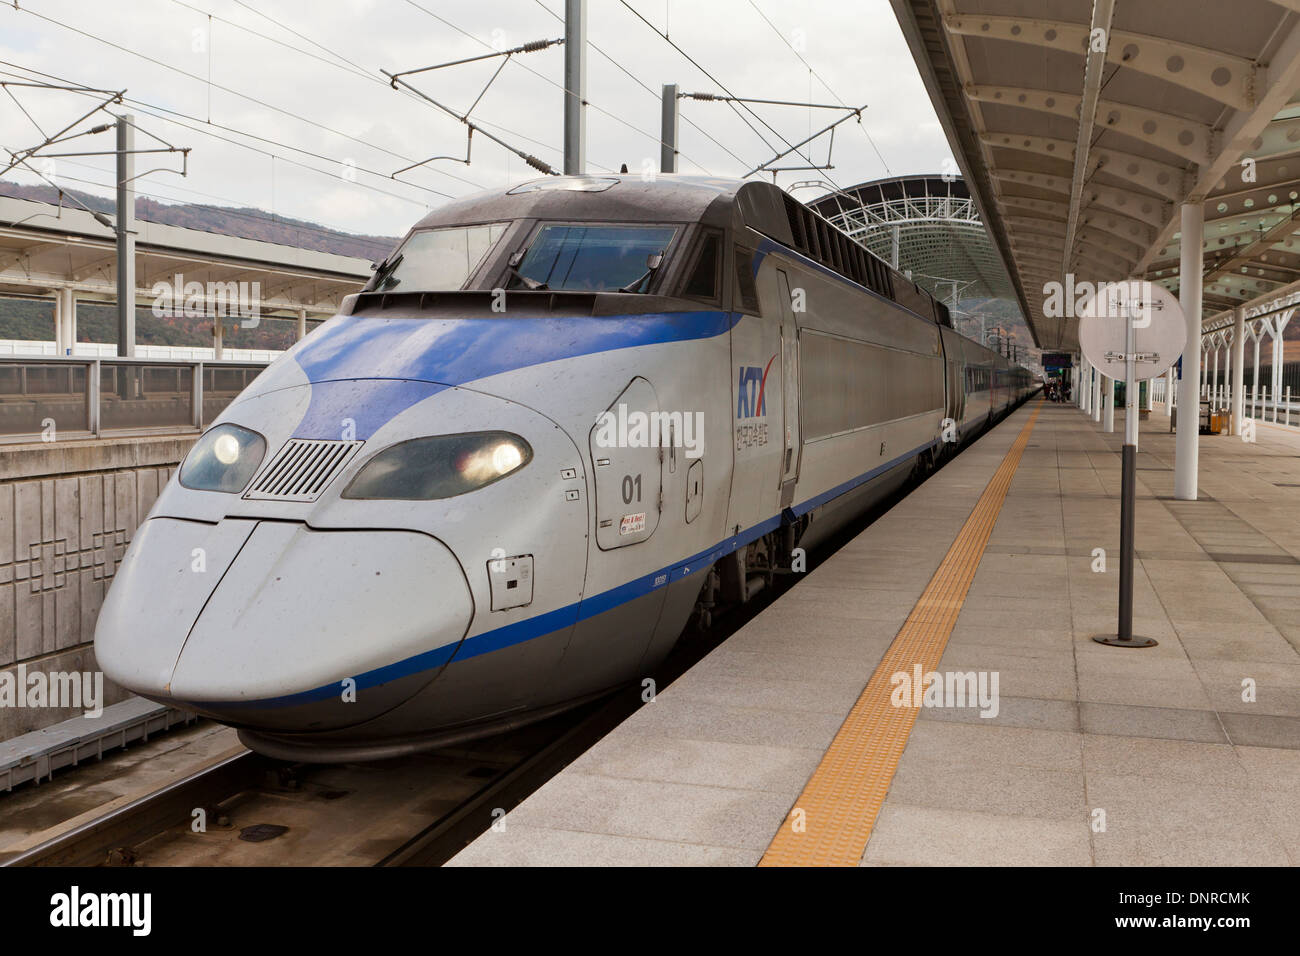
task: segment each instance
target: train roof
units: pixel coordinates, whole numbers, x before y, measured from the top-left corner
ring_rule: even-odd
[[[468,223],[523,218],[646,222],[691,221],[726,226],[739,225],[733,218],[739,210],[742,223],[765,209],[770,212],[779,209],[783,191],[771,184],[725,178],[661,173],[645,179],[639,175],[613,174],[609,175],[553,176],[528,181],[508,188],[488,190],[458,199],[433,210],[417,224],[416,229]]]
[[[415,230],[467,224],[536,219],[578,222],[695,222],[740,233],[746,227],[919,314],[951,329],[952,323],[948,308],[905,275],[890,266],[813,209],[771,182],[680,174],[593,174],[577,176],[551,176],[473,194],[437,207],[417,223]]]
[[[837,227],[771,182],[678,174],[637,175],[633,174],[540,177],[508,188],[483,191],[444,205],[427,214],[415,229],[526,219],[616,222],[694,222],[739,232],[747,227],[889,298],[910,297],[929,300],[930,296]],[[916,309],[923,315],[932,314],[930,305]]]

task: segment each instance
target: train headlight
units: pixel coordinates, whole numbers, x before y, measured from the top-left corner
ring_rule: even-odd
[[[417,438],[394,445],[378,453],[364,466],[344,491],[342,497],[353,499],[435,500],[453,497],[485,486],[503,478],[525,466],[532,458],[532,449],[521,436],[501,431],[474,433]]]
[[[198,440],[182,464],[179,478],[181,485],[190,489],[231,493],[239,493],[244,489],[264,458],[266,449],[265,439],[257,433],[233,424],[223,424],[211,429]]]

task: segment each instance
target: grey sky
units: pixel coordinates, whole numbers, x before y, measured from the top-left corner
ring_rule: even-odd
[[[475,138],[472,166],[442,161],[392,182],[389,173],[435,154],[464,155],[465,127],[432,108],[387,87],[379,71],[411,69],[562,34],[562,0],[273,0],[124,0],[114,3],[22,0],[22,10],[0,5],[0,59],[89,86],[127,89],[140,125],[175,144],[193,147],[188,178],[153,172],[138,183],[141,193],[168,200],[252,206],[354,232],[400,234],[428,207],[473,191],[533,177],[522,162],[485,139]],[[892,174],[939,172],[950,153],[887,0],[782,2],[775,0],[627,0],[738,96],[866,104],[862,127],[850,120],[836,133],[831,177],[841,187],[887,175],[881,156]],[[684,91],[722,91],[618,0],[589,0],[589,41],[651,89],[645,89],[593,48],[589,54],[588,162],[591,172],[658,161],[659,86],[676,81]],[[561,161],[563,47],[514,57],[473,112],[486,127],[558,167]],[[681,171],[735,176],[771,157],[770,149],[724,103],[682,102]],[[434,72],[414,81],[431,95],[462,110],[472,102],[501,61],[492,60]],[[81,95],[16,89],[14,93],[43,129],[54,130],[87,107]],[[110,159],[58,159],[53,174],[68,186],[106,194],[110,180]],[[835,114],[765,105],[754,109],[787,139],[795,143]],[[12,98],[0,95],[0,145],[15,150],[42,138]],[[112,148],[111,132],[58,149]],[[823,174],[782,174],[783,186]],[[791,47],[795,46],[831,89],[812,76]],[[256,147],[250,150],[212,137],[209,132]],[[825,158],[825,139],[812,147],[819,162]],[[175,122],[147,114],[186,113]],[[252,141],[241,134],[253,134],[282,145]],[[177,165],[170,156],[151,165]]]

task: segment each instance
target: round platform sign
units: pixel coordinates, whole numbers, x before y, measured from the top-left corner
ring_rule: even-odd
[[[1122,380],[1126,378],[1127,327],[1131,317],[1134,328],[1135,377],[1138,381],[1158,377],[1180,358],[1186,339],[1185,317],[1176,298],[1163,287],[1145,280],[1130,279],[1112,283],[1100,283],[1096,293],[1085,306],[1079,320],[1078,336],[1081,350],[1090,363],[1109,378]]]

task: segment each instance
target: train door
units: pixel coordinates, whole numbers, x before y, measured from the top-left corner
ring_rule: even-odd
[[[784,270],[776,269],[781,302],[781,352],[783,443],[780,508],[786,509],[793,501],[800,463],[802,445],[799,408],[799,348],[798,329],[793,310],[792,294],[787,274]]]
[[[966,384],[964,372],[965,367],[961,341],[957,334],[944,328],[941,332],[941,339],[947,373],[946,378],[947,397],[946,408],[946,417],[952,420],[958,432],[965,416],[966,392]]]
[[[636,377],[600,418],[590,434],[590,450],[595,469],[596,542],[602,551],[634,545],[650,538],[658,526],[662,505],[662,477],[665,436],[652,432],[660,427],[658,398],[653,387],[645,378]]]

